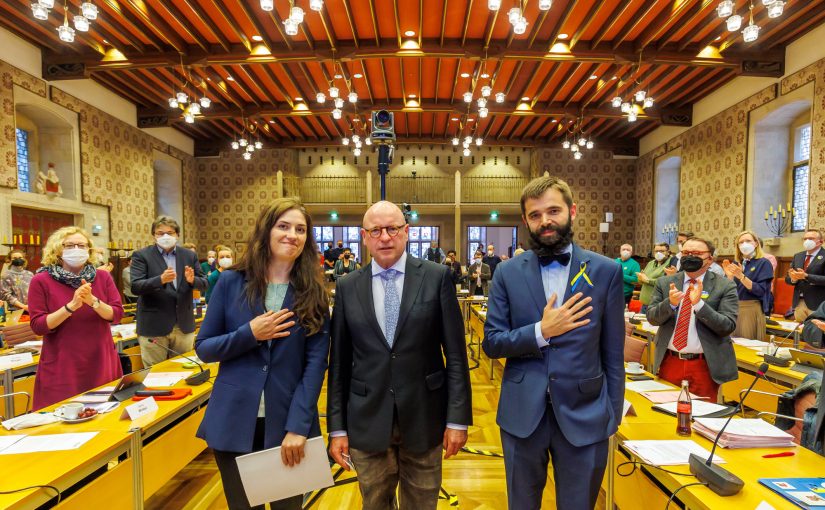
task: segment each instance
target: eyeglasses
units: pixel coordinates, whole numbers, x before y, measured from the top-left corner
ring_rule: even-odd
[[[401,231],[404,227],[404,225],[400,226],[377,227],[367,230],[365,229],[369,236],[373,238],[379,238],[384,230],[391,237],[396,237]]]
[[[699,256],[703,254],[710,254],[710,252],[708,251],[682,251],[682,255],[685,256]]]
[[[158,238],[163,236],[166,235],[174,236],[177,233],[173,231],[171,232],[156,232],[154,233],[154,237]]]
[[[62,244],[62,245],[64,249],[87,249],[90,247],[86,244],[81,244],[83,243],[75,244],[64,244],[66,243]]]

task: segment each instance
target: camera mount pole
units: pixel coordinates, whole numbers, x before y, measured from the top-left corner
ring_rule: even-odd
[[[378,171],[380,178],[380,200],[386,200],[386,176],[389,171],[390,156],[390,146],[383,144],[378,146]]]

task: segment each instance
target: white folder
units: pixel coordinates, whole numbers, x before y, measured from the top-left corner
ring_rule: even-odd
[[[291,467],[284,464],[281,458],[281,448],[277,447],[237,457],[237,464],[247,498],[252,506],[260,505],[332,486],[334,483],[323,438],[319,436],[307,440],[304,449],[305,456],[298,465]]]

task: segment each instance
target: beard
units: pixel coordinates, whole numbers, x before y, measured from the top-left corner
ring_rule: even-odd
[[[564,224],[554,228],[548,227],[540,227],[535,231],[529,230],[529,247],[539,256],[545,256],[554,255],[562,252],[572,241],[573,237],[573,233],[571,225],[572,219],[568,214],[568,221]],[[555,234],[549,238],[542,237],[545,232],[555,232]]]

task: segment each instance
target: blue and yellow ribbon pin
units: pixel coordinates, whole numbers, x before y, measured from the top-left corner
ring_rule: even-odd
[[[593,288],[594,286],[591,280],[586,272],[587,268],[587,262],[581,262],[580,269],[578,273],[574,277],[571,281],[572,292],[576,292],[579,286],[584,282],[590,287]]]

